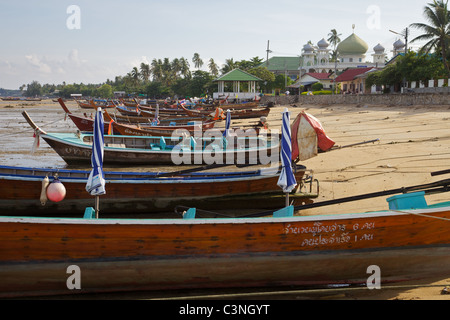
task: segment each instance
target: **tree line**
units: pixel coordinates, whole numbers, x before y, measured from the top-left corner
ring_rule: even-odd
[[[259,85],[262,92],[271,92],[275,87],[284,90],[286,84],[291,84],[292,80],[282,75],[275,75],[262,65],[263,59],[256,56],[248,60],[236,61],[232,58],[226,60],[223,66],[219,67],[212,58],[208,60],[207,67],[208,71],[201,70],[204,64],[199,54],[195,53],[192,59],[194,70],[187,59],[183,57],[171,60],[167,58],[161,59],[153,59],[150,64],[142,63],[123,76],[116,76],[114,80],[107,79],[105,83],[99,84],[67,84],[53,85],[47,84],[41,85],[36,81],[19,87],[25,97],[54,95],[68,98],[73,94],[82,94],[83,96],[111,98],[115,91],[122,91],[135,96],[141,95],[153,98],[161,98],[177,96],[182,97],[200,97],[217,91],[217,85],[214,81],[220,74],[224,74],[237,68],[254,75],[261,79]]]

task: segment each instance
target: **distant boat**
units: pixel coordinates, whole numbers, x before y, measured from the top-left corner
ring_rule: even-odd
[[[150,164],[173,165],[175,158],[185,164],[207,164],[211,161],[218,163],[230,163],[267,164],[272,161],[271,156],[279,153],[279,141],[275,139],[275,144],[270,140],[258,137],[238,137],[233,140],[233,144],[227,145],[227,141],[222,138],[218,139],[214,137],[185,137],[181,135],[177,138],[172,137],[166,140],[162,137],[140,136],[105,135],[104,164]],[[22,114],[36,133],[36,138],[42,137],[61,157],[67,164],[87,163],[91,161],[93,135],[80,133],[47,133],[38,127],[31,119],[25,110]]]
[[[80,108],[87,109],[92,109],[96,110],[99,107],[104,108],[115,108],[116,106],[114,103],[114,102],[105,101],[101,103],[96,103],[94,100],[90,99],[86,101],[88,102],[83,102],[77,99],[76,100],[76,101]]]
[[[270,108],[258,108],[254,109],[241,109],[231,110],[231,115],[232,119],[241,119],[254,118],[267,117],[270,112]],[[190,110],[182,106],[181,107],[186,113],[188,115],[192,117],[202,117],[206,119],[210,119],[209,118],[217,120],[220,119],[225,119],[224,109],[218,107],[214,110]]]
[[[94,119],[87,116],[81,116],[73,114],[67,107],[62,100],[61,98],[56,101],[59,102],[66,114],[73,122],[78,129],[82,132],[92,132],[93,130]],[[117,115],[109,115],[116,123],[125,124],[146,124],[150,125],[154,121],[150,118],[142,117],[136,117]],[[160,122],[165,124],[168,126],[172,122],[176,123],[177,125],[186,124],[189,122],[198,119],[184,118],[182,119],[161,119]],[[104,123],[104,132],[108,134],[111,125],[109,121]],[[119,130],[117,130],[116,133],[119,134]],[[171,129],[175,129],[172,126]],[[105,113],[107,112],[105,109]]]
[[[116,121],[112,118],[105,109],[104,117],[105,115],[105,123],[111,124],[114,134],[126,135],[131,136],[160,136],[171,137],[175,131],[180,130],[188,131],[193,136],[196,131],[202,132],[214,128],[215,122],[211,120],[203,122],[194,122],[185,124],[177,125],[175,122],[174,125],[150,125],[152,124],[142,125],[144,124],[134,125],[124,124]]]

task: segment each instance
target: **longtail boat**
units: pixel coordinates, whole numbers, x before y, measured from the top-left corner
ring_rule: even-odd
[[[268,164],[278,160],[280,144],[278,139],[270,140],[263,137],[252,136],[248,137],[237,137],[226,139],[216,136],[205,137],[185,136],[182,131],[178,136],[172,136],[169,140],[163,137],[110,135],[105,135],[104,164],[126,164],[130,165],[145,164],[176,165],[182,164],[189,165],[195,164],[199,165],[215,163],[262,164]],[[47,133],[37,126],[25,111],[21,113],[35,132],[35,139],[43,138],[52,149],[68,164],[91,163],[93,134],[80,132],[74,133]]]
[[[83,132],[92,132],[93,130],[94,120],[95,119],[76,115],[69,111],[63,100],[60,98],[56,101],[58,101],[61,107],[62,107],[66,114],[73,122],[78,129]],[[105,123],[104,126],[104,132],[108,132],[109,123]]]
[[[115,108],[116,106],[114,102],[113,101],[109,102],[103,103],[98,104],[94,102],[95,101],[91,99],[86,102],[83,102],[77,99],[76,100],[76,101],[80,108],[87,109],[92,109],[96,110],[99,107],[103,108],[101,109],[110,108]]]
[[[219,107],[225,110],[230,109],[230,110],[245,109],[251,109],[258,108],[259,106],[259,102],[246,102],[242,103],[219,103],[208,105],[198,105],[197,104],[198,108],[209,109]]]
[[[104,127],[104,131],[105,133],[109,132],[110,126],[110,122],[112,119],[115,123],[115,126],[120,126],[128,124],[141,125],[151,125],[153,120],[151,118],[141,117],[136,117],[116,115],[117,114],[111,115],[110,116],[108,112],[108,122],[105,122]],[[59,102],[66,114],[73,122],[78,129],[82,132],[92,132],[94,123],[94,119],[92,117],[75,115],[70,111],[61,99],[58,99],[57,102]],[[196,118],[186,118],[182,119],[160,119],[161,127],[165,125],[171,129],[177,129],[169,125],[174,123],[178,127],[183,124],[187,124],[189,122],[199,120]],[[162,135],[166,132],[165,136],[170,136],[172,133],[168,134],[168,130],[163,130],[157,134]],[[117,128],[114,132],[117,134],[121,134],[122,130]],[[208,123],[207,130],[214,125]],[[157,133],[157,131],[153,130],[152,133]],[[105,118],[107,112],[105,109]],[[152,129],[156,129],[154,126]],[[190,129],[189,127],[186,129]]]
[[[327,215],[317,216],[293,216],[294,206],[268,213],[263,218],[232,218],[214,219],[196,218],[196,208],[181,209],[179,219],[93,219],[94,209],[88,208],[77,218],[0,217],[0,240],[2,247],[0,254],[0,297],[77,294],[126,291],[240,287],[349,284],[370,285],[374,285],[407,280],[439,277],[446,280],[450,275],[450,203],[416,205],[424,192],[400,195],[386,211],[348,214]]]
[[[239,209],[248,208],[273,209],[282,206],[284,202],[284,196],[277,184],[279,175],[278,168],[266,168],[228,172],[216,171],[202,172],[212,166],[170,172],[133,172],[105,171],[107,193],[101,197],[101,214],[126,214],[172,212],[179,205],[200,206],[205,209]],[[92,205],[92,197],[85,189],[90,171],[67,169],[58,169],[0,166],[0,212],[9,212],[14,215],[44,215],[50,212],[56,215],[63,216],[78,214],[88,207]],[[299,187],[289,195],[295,204],[308,203],[318,196],[318,184],[306,170],[305,166],[297,166],[295,172]],[[65,186],[66,196],[62,202],[47,201],[45,196],[42,204],[42,184],[47,176],[51,184],[56,178]]]
[[[243,109],[231,110],[231,115],[233,119],[243,119],[252,118],[267,117],[270,112],[270,108],[259,108],[255,109]],[[203,111],[197,110],[190,110],[182,106],[181,107],[186,113],[188,115],[192,117],[197,117],[212,118],[214,119],[219,118],[224,119],[225,117],[224,113],[224,109],[220,108],[216,108],[216,110]]]
[[[132,125],[124,124],[117,122],[110,116],[105,109],[104,117],[105,115],[105,121],[112,126],[113,133],[122,135],[131,136],[158,136],[171,137],[176,130],[183,130],[188,131],[192,136],[196,131],[201,132],[214,128],[215,121],[211,121],[189,123],[181,125],[155,125],[150,124],[144,125],[143,124],[137,125]]]
[[[158,118],[162,121],[167,121],[171,122],[172,121],[178,123],[186,123],[192,121],[203,121],[206,119],[202,116],[198,116],[198,115],[193,117],[186,115],[183,110],[183,113],[169,114],[171,113],[158,113]],[[142,109],[140,109],[140,116],[154,119],[156,115],[157,114],[153,111],[149,111]]]

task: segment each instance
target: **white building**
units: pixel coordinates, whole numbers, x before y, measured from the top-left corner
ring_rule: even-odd
[[[373,48],[375,54],[372,55],[372,61],[367,61],[366,55],[369,47],[365,41],[364,41],[354,33],[337,45],[338,61],[330,61],[330,54],[329,43],[324,39],[320,40],[314,48],[311,44],[307,44],[303,47],[301,68],[302,74],[314,72],[319,73],[332,73],[336,70],[338,73],[349,68],[361,68],[374,67],[383,68],[385,65],[386,56],[385,49],[380,43]]]

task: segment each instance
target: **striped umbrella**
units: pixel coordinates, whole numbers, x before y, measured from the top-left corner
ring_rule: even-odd
[[[291,139],[290,116],[287,107],[282,114],[282,128],[281,151],[280,153],[282,165],[282,169],[277,185],[282,188],[284,193],[286,193],[286,206],[289,206],[289,194],[297,185],[297,184],[292,168],[292,148]]]
[[[228,137],[229,133],[229,131],[231,124],[231,113],[229,109],[227,110],[226,121],[225,130],[223,134],[224,137]]]
[[[90,174],[86,185],[86,189],[91,195],[96,196],[95,205],[96,218],[98,218],[99,206],[99,195],[106,194],[105,185],[105,181],[103,171],[104,142],[104,121],[101,107],[100,109],[99,107],[96,113],[94,124],[93,137],[92,153],[91,160],[92,170]]]

